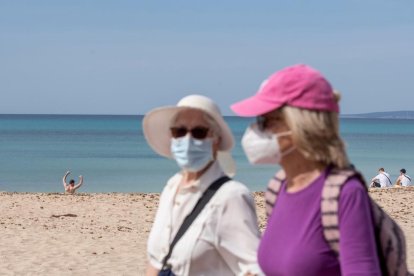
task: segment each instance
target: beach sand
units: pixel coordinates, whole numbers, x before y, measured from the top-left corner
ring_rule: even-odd
[[[1,236],[0,257],[0,275],[144,275],[146,260],[146,242],[157,207],[159,195],[138,193],[134,194],[81,194],[75,195],[30,193],[0,193],[0,232]],[[371,190],[371,195],[392,217],[396,219],[404,231],[407,239],[408,259],[410,269],[414,271],[414,188],[393,188],[395,189]],[[260,227],[265,228],[265,218],[263,193],[255,193]]]

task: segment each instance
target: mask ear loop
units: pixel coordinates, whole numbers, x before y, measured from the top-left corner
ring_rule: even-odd
[[[286,156],[290,154],[297,149],[295,148],[297,147],[293,146],[292,147],[284,152],[281,152],[281,156],[284,157],[282,156]]]
[[[292,131],[291,130],[287,130],[289,131],[286,131],[278,133],[274,133],[275,136],[278,137],[283,137],[287,136],[292,135]]]
[[[282,133],[272,134],[274,135],[274,139],[278,139],[279,137],[283,137],[287,136],[292,135],[292,131],[290,129],[289,131],[281,132]],[[292,146],[292,147],[283,152],[279,153],[281,154],[281,157],[286,156],[290,154],[294,151],[296,150],[296,146]]]

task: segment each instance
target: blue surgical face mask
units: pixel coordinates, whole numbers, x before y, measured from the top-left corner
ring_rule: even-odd
[[[213,160],[213,154],[212,149],[213,139],[208,138],[201,140],[195,139],[189,135],[178,138],[171,138],[171,151],[174,158],[180,167],[187,171],[193,172],[197,172],[203,169],[209,162]]]

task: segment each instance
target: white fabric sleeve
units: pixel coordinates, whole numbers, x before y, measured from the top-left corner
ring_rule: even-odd
[[[172,191],[172,187],[171,186],[175,180],[177,176],[172,176],[174,177],[170,178],[160,195],[158,208],[155,215],[153,224],[150,231],[147,242],[147,257],[149,262],[154,268],[158,269],[162,269],[162,260],[165,256],[161,252],[162,245],[160,243],[160,236],[163,235],[163,231],[165,220],[165,209],[168,208],[165,204],[167,199]]]
[[[159,270],[163,269],[162,268],[162,264],[159,262],[158,261],[158,260],[149,254],[147,255],[148,259],[148,262],[149,260],[150,265]]]
[[[231,194],[224,204],[218,219],[216,234],[216,247],[222,257],[235,275],[244,275],[248,272],[257,275],[263,275],[258,265],[257,258],[257,253],[260,237],[260,232],[258,228],[254,199],[246,187],[238,190]]]

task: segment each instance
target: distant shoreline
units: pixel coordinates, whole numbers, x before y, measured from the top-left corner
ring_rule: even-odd
[[[391,112],[375,112],[371,113],[355,114],[348,114],[340,115],[341,118],[351,118],[372,119],[414,119],[414,111],[393,111]]]

